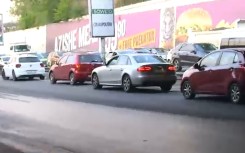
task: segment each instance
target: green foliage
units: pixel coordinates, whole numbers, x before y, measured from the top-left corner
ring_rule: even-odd
[[[19,17],[19,28],[21,29],[25,29],[33,27],[41,26],[46,24],[56,22],[68,20],[68,19],[73,18],[79,17],[85,14],[87,14],[86,9],[87,11],[87,6],[82,2],[85,0],[13,0],[14,4],[14,6],[11,10],[12,14]]]
[[[116,3],[116,7],[120,7],[124,6],[138,3],[148,1],[150,0],[114,0],[116,1],[115,5]]]

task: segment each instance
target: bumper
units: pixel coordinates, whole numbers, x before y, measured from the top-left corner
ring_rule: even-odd
[[[75,80],[80,81],[80,80],[83,81],[91,81],[91,73],[83,72],[76,72],[74,73],[75,75]]]
[[[148,76],[139,75],[139,76],[131,78],[132,82],[133,85],[138,86],[159,86],[163,84],[168,84],[172,85],[176,83],[177,79],[177,76],[175,75],[146,75]]]
[[[17,78],[22,77],[36,77],[45,76],[45,69],[42,69],[38,70],[34,72],[35,71],[31,72],[33,71],[19,70],[15,70],[15,73],[16,77],[19,77]]]

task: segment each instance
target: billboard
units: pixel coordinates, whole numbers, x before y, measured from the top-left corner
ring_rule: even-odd
[[[176,23],[176,27],[175,40],[176,44],[187,41],[188,39],[188,31],[191,30],[196,32],[207,31],[219,30],[232,28],[236,27],[236,24],[237,20],[241,19],[245,19],[245,4],[243,0],[213,0],[213,1],[194,4],[190,5],[182,6],[177,7],[176,12],[177,19]]]
[[[123,49],[145,47],[158,47],[159,45],[160,11],[161,10],[151,10],[153,11],[148,11],[129,14],[115,15],[115,37],[110,37],[106,38],[106,49],[107,51],[119,49]],[[81,19],[83,20],[75,21],[58,23],[47,25],[46,47],[47,51],[61,51],[84,50],[98,50],[99,46],[98,38],[92,38],[90,34],[91,32],[91,28],[89,24],[89,19]]]
[[[0,14],[0,46],[3,46],[4,45],[3,36],[4,32],[3,25],[3,16],[4,15]]]

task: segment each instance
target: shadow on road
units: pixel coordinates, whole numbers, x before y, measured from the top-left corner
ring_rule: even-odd
[[[172,92],[170,93],[174,92],[178,92],[177,91],[163,92],[162,92],[159,87],[159,89],[156,87],[148,87],[150,88],[143,87],[145,88],[141,87],[137,87],[139,88],[135,88],[131,93],[146,94],[157,94],[161,93],[166,94]],[[102,87],[104,88],[101,90],[113,91],[111,90],[115,91],[124,92],[122,88],[120,87]]]

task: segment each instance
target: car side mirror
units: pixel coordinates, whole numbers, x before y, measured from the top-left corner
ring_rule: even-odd
[[[195,63],[193,67],[195,68],[193,69],[200,69],[200,67],[198,63],[197,63],[196,64]]]
[[[191,53],[195,54],[198,53],[194,50],[192,50]]]

